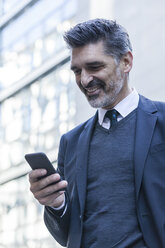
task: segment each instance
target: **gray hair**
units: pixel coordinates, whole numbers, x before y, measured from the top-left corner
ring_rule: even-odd
[[[92,19],[94,20],[89,20],[78,24],[72,28],[64,34],[64,39],[67,44],[71,49],[74,48],[84,46],[90,43],[96,43],[100,41],[104,41],[105,53],[112,56],[118,60],[116,61],[120,61],[121,57],[127,53],[128,51],[132,51],[132,48],[128,33],[127,32],[122,26],[116,23],[116,21],[109,20],[103,19]]]

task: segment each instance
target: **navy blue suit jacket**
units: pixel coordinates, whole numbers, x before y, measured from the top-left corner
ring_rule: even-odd
[[[136,130],[134,153],[134,167],[135,177],[136,205],[138,219],[145,242],[149,248],[165,248],[165,103],[152,101],[141,96],[140,97],[137,113]],[[83,223],[83,217],[85,202],[87,175],[87,164],[89,147],[93,129],[97,119],[97,112],[96,115],[84,123],[75,128],[66,134],[62,136],[60,144],[58,160],[58,167],[61,174],[68,182],[67,197],[67,209],[64,215],[61,217],[55,212],[46,207],[45,210],[45,221],[46,225],[53,236],[62,246],[66,246],[70,248],[80,248]]]

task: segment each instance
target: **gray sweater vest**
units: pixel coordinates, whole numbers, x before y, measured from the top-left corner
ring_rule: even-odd
[[[87,191],[86,196],[86,204],[85,208],[83,232],[82,243],[82,248],[110,248],[114,247],[123,248],[129,247],[130,248],[139,248],[146,247],[139,227],[136,213],[135,200],[134,172],[133,163],[133,158],[135,134],[136,110],[135,110],[109,130],[101,127],[97,122],[93,135],[90,146],[88,166]]]

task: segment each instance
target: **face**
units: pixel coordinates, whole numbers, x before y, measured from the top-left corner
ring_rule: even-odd
[[[102,41],[99,42],[94,44],[91,43],[85,46],[77,48],[72,48],[71,68],[75,74],[76,82],[79,87],[86,97],[91,106],[95,108],[102,108],[109,109],[113,107],[130,93],[131,90],[128,86],[128,73],[131,69],[132,65],[132,60],[131,54],[127,55],[120,60],[122,61],[118,62],[111,56],[104,53],[104,45]]]

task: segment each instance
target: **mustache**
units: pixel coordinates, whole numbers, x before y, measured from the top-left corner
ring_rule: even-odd
[[[99,79],[93,79],[93,80],[89,82],[89,84],[85,87],[82,86],[83,91],[85,91],[90,88],[97,87],[95,86],[103,88],[104,86],[105,88],[105,82]]]

